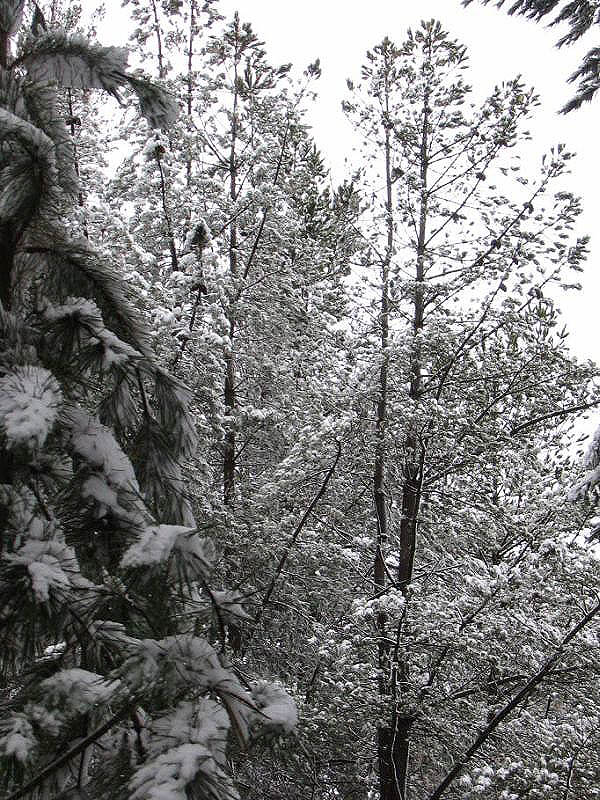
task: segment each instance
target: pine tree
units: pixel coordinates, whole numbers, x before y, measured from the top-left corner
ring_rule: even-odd
[[[188,389],[157,364],[147,331],[123,278],[72,223],[81,188],[75,170],[73,143],[58,98],[58,89],[101,89],[120,99],[122,89],[132,89],[152,129],[172,124],[176,110],[170,97],[140,74],[128,72],[125,50],[91,44],[79,35],[48,28],[37,7],[29,27],[22,22],[23,2],[0,2],[0,448],[0,593],[1,645],[0,773],[8,796],[145,798],[236,797],[227,766],[227,734],[231,727],[243,745],[256,727],[277,732],[291,731],[297,715],[293,703],[280,687],[260,681],[242,686],[222,655],[223,620],[244,616],[227,592],[209,589],[215,546],[197,532],[181,477],[181,464],[196,448]]]

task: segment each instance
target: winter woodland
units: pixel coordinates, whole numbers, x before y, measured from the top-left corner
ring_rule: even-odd
[[[221,13],[217,0],[124,0],[123,48],[98,43],[90,10],[70,0],[0,0],[0,800],[588,800],[600,796],[600,562],[600,437],[581,433],[600,405],[600,368],[570,352],[559,305],[562,294],[577,290],[589,244],[580,224],[581,202],[569,185],[569,148],[560,145],[534,159],[519,157],[539,101],[519,77],[494,87],[483,102],[473,100],[468,55],[459,34],[433,19],[373,45],[339,94],[359,146],[344,181],[335,186],[306,120],[322,66],[275,64],[250,22]],[[599,1],[523,0],[506,9],[540,20],[551,14],[570,26],[567,45],[597,22]],[[577,75],[572,114],[598,87],[598,52],[591,51]]]

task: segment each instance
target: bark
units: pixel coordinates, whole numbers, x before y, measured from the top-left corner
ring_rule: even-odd
[[[154,21],[154,28],[157,44],[157,56],[159,72],[159,78],[162,79],[165,77],[165,71],[163,54],[162,43],[162,37],[160,23],[156,1],[152,0],[152,6]]]
[[[419,337],[423,329],[424,321],[424,289],[428,202],[428,137],[429,115],[428,92],[424,99],[420,154],[421,198],[420,202],[416,262],[416,279],[413,309],[413,345],[409,394],[409,398],[417,404],[421,394],[422,374],[422,361]],[[406,444],[406,462],[402,496],[402,513],[400,525],[400,547],[398,573],[398,580],[401,590],[406,591],[412,579],[417,532],[422,464],[421,446],[417,438],[417,433],[414,429],[409,431]]]
[[[11,292],[12,276],[14,261],[16,250],[17,236],[13,226],[9,223],[0,224],[0,301],[5,311],[11,309]]]
[[[74,112],[72,97],[72,91],[69,87],[67,90],[67,97],[69,116],[69,124],[72,142],[74,166],[79,186],[77,196],[77,201],[80,208],[84,208],[84,200],[83,193],[81,189],[80,178],[80,170],[77,146],[76,137],[76,127],[77,121]],[[86,218],[84,214],[83,223],[83,234],[86,239],[89,239],[89,233]]]
[[[12,276],[17,240],[17,234],[13,225],[7,222],[0,225],[0,310],[8,311],[11,307],[11,292]],[[13,459],[11,453],[4,448],[0,448],[0,485],[11,483],[13,478]],[[9,55],[9,37],[4,31],[0,31],[0,72],[6,68]],[[8,509],[0,505],[0,530],[5,530],[6,526]]]
[[[158,147],[155,154],[155,158],[159,170],[161,191],[161,200],[165,225],[165,230],[167,237],[170,255],[172,272],[179,270],[178,260],[171,218],[168,205],[167,190],[165,176],[162,164],[161,154]]]
[[[0,301],[5,310],[10,309],[11,299],[11,280],[16,243],[16,238],[15,233],[12,227],[9,223],[3,223],[0,227]],[[9,51],[9,37],[6,32],[0,30],[0,71],[6,69],[8,63]]]
[[[233,353],[229,353],[226,358],[226,370],[224,388],[224,398],[226,413],[230,420],[228,429],[225,434],[223,472],[223,492],[225,505],[233,506],[235,497],[236,441],[236,435],[233,416],[236,408],[235,365]],[[229,314],[229,336],[233,343],[235,333],[235,317]]]
[[[405,800],[407,796],[407,786],[410,743],[410,732],[413,720],[409,717],[396,716],[393,727],[380,728],[378,732],[378,748],[380,755],[379,765],[380,773],[380,797],[389,800]]]

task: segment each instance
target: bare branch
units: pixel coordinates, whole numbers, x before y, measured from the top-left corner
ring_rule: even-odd
[[[437,787],[426,800],[439,800],[448,788],[462,772],[466,764],[480,749],[494,731],[512,712],[521,702],[529,697],[535,689],[553,670],[554,665],[562,656],[566,647],[596,616],[600,610],[600,602],[598,602],[564,637],[559,645],[538,671],[532,676],[518,693],[512,697],[481,731],[461,758],[455,762],[451,769]]]
[[[333,462],[326,475],[320,487],[294,531],[285,550],[280,559],[270,583],[254,620],[255,627],[261,619],[265,609],[268,604],[276,586],[278,580],[290,554],[292,548],[295,544],[308,519],[316,506],[323,496],[330,480],[334,473],[341,455],[341,442],[336,442],[337,452]]]
[[[544,414],[530,419],[512,429],[509,434],[514,435],[540,422],[553,418],[565,416],[579,411],[583,411],[600,405],[600,398],[598,400],[573,406]]]

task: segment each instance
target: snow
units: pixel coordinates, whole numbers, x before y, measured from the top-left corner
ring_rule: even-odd
[[[291,733],[298,723],[298,712],[294,701],[281,686],[264,681],[257,681],[252,688],[252,698],[259,712],[256,716],[256,720],[265,728],[276,733]]]
[[[186,785],[202,771],[212,780],[217,779],[221,783],[225,783],[227,779],[222,769],[217,765],[206,747],[196,744],[182,744],[162,754],[137,770],[130,783],[130,800],[187,800]],[[231,786],[228,795],[232,799],[240,797]]]
[[[133,687],[157,680],[161,675],[174,689],[178,686],[194,686],[200,690],[217,689],[228,686],[232,680],[231,674],[223,668],[213,647],[204,638],[181,634],[167,637],[161,640],[145,639],[136,642],[132,653],[123,666],[122,677]]]
[[[215,547],[213,542],[206,537],[202,537],[195,533],[190,534],[181,534],[175,541],[174,546],[180,555],[190,562],[201,567],[201,568],[206,577],[215,557]]]
[[[59,586],[69,586],[69,580],[63,572],[59,563],[51,556],[43,557],[51,562],[49,564],[46,560],[34,561],[28,565],[33,590],[38,600],[45,601],[49,600],[49,593],[51,588],[55,588]]]
[[[81,496],[85,498],[90,497],[94,499],[99,507],[98,517],[102,517],[106,515],[108,509],[115,509],[119,507],[118,498],[116,493],[103,479],[96,475],[92,475],[84,481],[81,488]]]
[[[169,558],[178,537],[190,534],[195,530],[183,526],[162,524],[154,526],[147,527],[138,540],[125,551],[121,561],[121,568],[134,567],[163,563]]]
[[[203,218],[200,218],[192,222],[184,244],[184,252],[189,252],[195,249],[201,249],[211,243],[211,236],[209,226]]]
[[[218,609],[218,612],[225,623],[234,623],[242,619],[250,619],[250,617],[244,609],[241,604],[243,597],[240,592],[236,590],[232,591],[225,590],[221,591],[212,590],[210,593],[213,600]]]
[[[9,757],[13,757],[21,763],[26,763],[37,744],[31,723],[23,714],[17,713],[8,720],[2,722],[0,729],[0,752]]]
[[[114,94],[124,82],[124,74],[127,68],[127,52],[126,48],[93,46],[81,35],[69,35],[60,30],[46,32],[36,38],[35,43],[30,46],[25,59],[29,77],[32,81],[42,83],[57,83],[61,86],[76,89],[103,89]]]
[[[4,431],[9,447],[24,446],[30,449],[38,449],[43,446],[56,421],[62,400],[62,394],[54,376],[44,368],[32,366],[17,367],[0,379],[0,425]]]
[[[168,137],[164,136],[158,131],[153,131],[142,149],[142,156],[147,160],[153,160],[157,158],[157,155],[161,155],[169,150],[169,142]]]
[[[141,354],[135,349],[118,338],[115,334],[108,330],[104,330],[99,338],[103,348],[102,365],[105,370],[115,366],[120,366],[128,361],[141,358]]]
[[[71,577],[78,573],[77,564],[74,551],[61,541],[59,536],[46,541],[34,539],[30,539],[14,553],[8,553],[3,557],[7,562],[26,566],[30,577],[32,589],[38,601],[43,602],[48,601],[51,590],[71,587]]]
[[[600,464],[600,426],[595,431],[587,448],[583,461],[585,467],[592,470]]]
[[[21,142],[23,146],[28,152],[36,154],[38,164],[42,165],[46,172],[46,178],[51,184],[56,178],[55,146],[53,142],[43,131],[14,114],[3,108],[0,108],[0,128],[3,140],[11,137]],[[11,218],[20,213],[21,206],[23,199],[23,192],[19,190],[19,184],[23,181],[9,180],[2,180],[3,187],[0,196],[0,221]]]
[[[238,797],[222,769],[226,762],[225,750],[229,721],[225,712],[219,704],[208,698],[203,698],[198,701],[182,701],[171,713],[152,721],[150,726],[149,760],[137,770],[130,782],[131,800],[186,800],[185,786],[200,774],[211,783],[217,781],[220,788],[226,788],[231,798]]]
[[[189,742],[203,744],[208,747],[218,745],[224,748],[229,727],[229,722],[227,714],[221,705],[209,698],[203,698],[198,701],[183,701],[168,715],[154,720],[151,725],[152,739],[151,748],[156,751],[164,748],[165,744],[169,746]]]
[[[84,714],[98,707],[113,702],[121,687],[120,681],[108,681],[98,674],[79,668],[61,670],[39,683],[40,698],[39,702],[27,702],[24,711],[27,719],[45,734],[52,736],[57,736],[74,715]]]
[[[98,307],[93,301],[83,298],[69,297],[65,303],[58,305],[48,304],[44,311],[44,318],[51,323],[64,320],[70,317],[79,317],[96,327],[96,321],[100,314]]]
[[[138,483],[131,463],[120,447],[109,428],[103,425],[94,417],[82,409],[70,406],[63,415],[66,424],[70,431],[70,438],[73,455],[83,460],[91,472],[82,483],[82,497],[89,498],[95,502],[94,512],[99,519],[110,513],[119,519],[135,533],[144,529],[149,519],[149,515],[143,504]]]
[[[73,407],[68,410],[66,417],[71,429],[71,440],[74,452],[88,463],[87,464],[100,470],[112,486],[118,489],[124,488],[139,494],[139,488],[132,465],[121,449],[109,428],[103,425],[99,421],[82,409]]]
[[[70,710],[85,711],[92,706],[111,702],[120,685],[118,681],[108,681],[98,674],[79,668],[64,669],[41,682],[40,686],[45,698],[45,702],[55,703],[62,707],[65,703]]]
[[[48,305],[44,312],[44,318],[51,324],[55,324],[69,320],[76,320],[78,324],[83,330],[81,334],[82,338],[86,337],[90,343],[100,346],[102,350],[101,359],[101,368],[106,371],[116,366],[120,366],[130,361],[134,361],[142,358],[141,353],[120,339],[111,331],[106,328],[100,310],[94,302],[88,299],[75,297],[70,297],[63,305]]]
[[[570,489],[568,493],[567,498],[570,502],[574,502],[580,499],[583,499],[590,490],[600,482],[600,464],[593,469],[587,472],[585,476]]]
[[[123,654],[130,653],[134,653],[140,649],[140,640],[134,638],[128,635],[123,624],[110,620],[97,620],[89,623],[88,628],[89,634],[91,639],[107,644],[109,647],[117,649]]]

